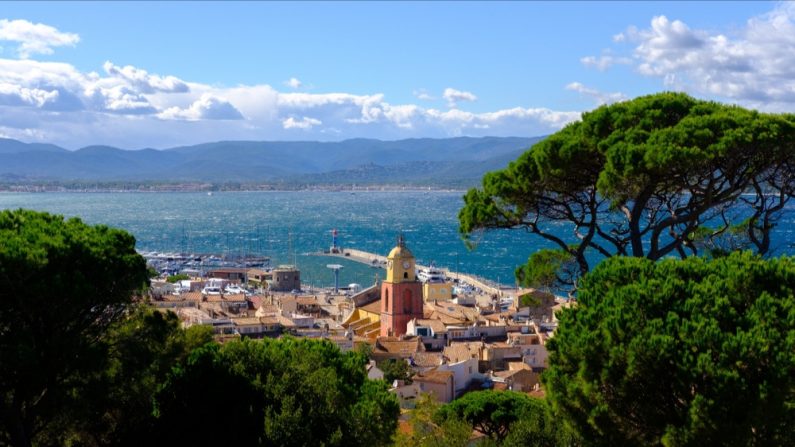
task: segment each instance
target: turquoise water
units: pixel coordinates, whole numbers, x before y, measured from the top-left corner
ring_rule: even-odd
[[[463,203],[460,192],[332,192],[299,191],[295,192],[214,192],[212,196],[203,193],[0,193],[0,209],[26,208],[79,217],[91,224],[104,224],[125,229],[136,236],[138,250],[228,254],[258,254],[272,256],[274,265],[293,263],[293,252],[304,281],[323,286],[333,285],[333,275],[325,266],[331,262],[345,265],[340,277],[341,284],[356,283],[371,285],[377,273],[383,278],[383,271],[342,259],[308,255],[331,246],[331,229],[339,229],[339,245],[386,255],[394,245],[398,231],[404,232],[409,247],[421,263],[435,262],[437,266],[447,267],[512,285],[514,268],[523,262],[540,242],[523,231],[498,231],[485,233],[475,251],[468,251],[458,235],[457,213]]]
[[[458,234],[457,214],[463,203],[461,192],[415,191],[383,192],[336,192],[296,191],[292,192],[214,192],[211,197],[204,193],[0,193],[0,209],[26,208],[79,217],[91,224],[104,224],[125,229],[135,235],[138,249],[144,251],[232,254],[255,254],[272,256],[274,265],[297,262],[305,282],[326,287],[333,284],[333,275],[325,266],[335,262],[343,265],[339,283],[372,284],[377,273],[383,278],[383,271],[343,259],[308,255],[331,246],[331,229],[339,229],[339,245],[386,255],[395,244],[397,232],[404,232],[409,247],[421,263],[434,262],[439,266],[477,275],[505,284],[513,284],[515,267],[524,263],[534,250],[547,246],[544,241],[521,230],[501,230],[484,233],[475,251],[468,251]],[[793,254],[795,240],[792,204],[771,237],[774,254]],[[561,227],[561,237],[571,239],[571,227]]]

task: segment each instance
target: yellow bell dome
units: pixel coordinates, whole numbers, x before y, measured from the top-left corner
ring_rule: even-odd
[[[405,241],[402,234],[398,238],[397,246],[391,250],[387,258],[387,269],[386,282],[394,283],[403,282],[412,282],[416,280],[415,273],[415,260],[414,256],[406,246]]]

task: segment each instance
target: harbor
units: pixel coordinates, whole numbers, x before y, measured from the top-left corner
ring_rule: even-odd
[[[453,271],[447,268],[440,268],[428,265],[417,264],[418,270],[429,269],[434,268],[443,271],[446,277],[455,282],[469,286],[486,294],[501,297],[508,291],[515,292],[517,288],[501,285],[469,274]],[[385,269],[387,260],[386,256],[352,248],[345,248],[335,252],[331,250],[313,253],[314,255],[341,258],[378,268]]]

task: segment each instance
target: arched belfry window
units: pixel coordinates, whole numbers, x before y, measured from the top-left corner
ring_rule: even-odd
[[[403,278],[406,279],[408,279],[408,272],[404,272],[403,274]]]

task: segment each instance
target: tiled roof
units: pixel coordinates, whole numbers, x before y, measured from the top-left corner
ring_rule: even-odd
[[[182,296],[187,300],[192,301],[196,301],[200,302],[202,299],[202,293],[200,292],[188,292],[190,293],[185,293],[180,296]]]
[[[435,369],[418,374],[414,376],[413,380],[419,382],[433,383],[437,383],[444,384],[451,380],[454,375],[453,371],[440,371]]]
[[[448,358],[451,363],[457,363],[472,358],[479,359],[479,349],[484,345],[480,342],[466,343],[454,343],[449,346],[445,347],[443,353]]]
[[[245,317],[243,318],[233,318],[232,321],[236,326],[243,326],[258,325],[262,324],[259,318],[253,317]]]
[[[397,354],[403,356],[407,356],[424,351],[424,347],[419,339],[401,340],[395,337],[378,337],[376,343],[374,351],[385,352],[391,354]]]
[[[422,367],[435,367],[441,365],[443,362],[443,358],[442,353],[434,352],[418,352],[412,355],[411,360],[412,366]]]
[[[362,310],[373,313],[380,313],[381,311],[381,303],[380,299],[361,307]]]
[[[230,302],[244,302],[246,301],[245,296],[244,294],[227,294],[223,295],[224,300]]]
[[[296,303],[299,305],[311,306],[312,305],[318,305],[320,304],[315,296],[300,296],[296,298]]]

